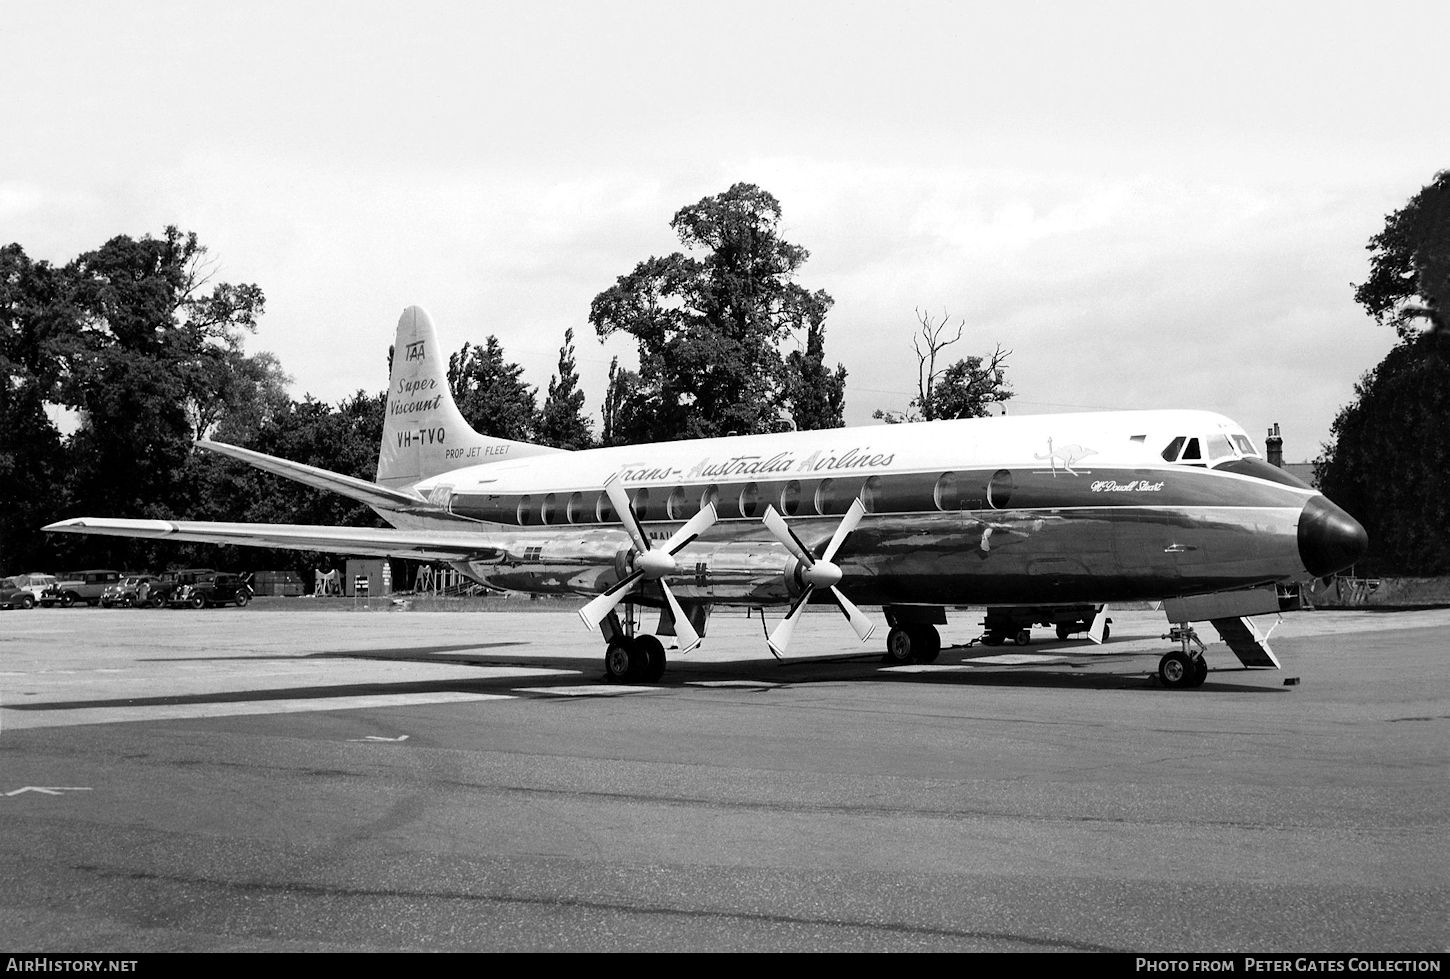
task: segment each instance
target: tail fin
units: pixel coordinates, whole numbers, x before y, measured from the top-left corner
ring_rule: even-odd
[[[405,309],[398,323],[376,482],[393,490],[454,469],[492,461],[501,461],[562,450],[478,434],[466,421],[457,408],[448,385],[446,363],[430,316],[418,305]]]

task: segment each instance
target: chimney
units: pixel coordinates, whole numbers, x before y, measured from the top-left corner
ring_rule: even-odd
[[[1280,435],[1279,425],[1277,421],[1268,432],[1265,442],[1266,453],[1268,463],[1279,468],[1283,467],[1282,445],[1283,441]]]

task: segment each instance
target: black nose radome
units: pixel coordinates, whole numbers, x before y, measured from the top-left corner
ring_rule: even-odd
[[[1363,527],[1351,516],[1323,496],[1314,496],[1306,503],[1299,520],[1297,536],[1299,552],[1306,570],[1315,577],[1325,577],[1349,567],[1365,553],[1368,547],[1368,536]]]

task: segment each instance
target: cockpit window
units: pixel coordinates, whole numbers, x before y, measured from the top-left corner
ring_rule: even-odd
[[[1236,454],[1228,437],[1224,435],[1212,435],[1205,438],[1210,461],[1215,462],[1228,458],[1234,458]]]
[[[1242,455],[1252,457],[1258,457],[1259,454],[1252,442],[1246,435],[1240,434],[1233,434],[1231,437]]]
[[[1173,439],[1165,449],[1161,453],[1163,459],[1168,462],[1175,462],[1186,437],[1180,436]]]
[[[1186,460],[1201,460],[1201,454],[1199,441],[1196,437],[1188,440],[1187,445],[1182,454],[1181,459]]]

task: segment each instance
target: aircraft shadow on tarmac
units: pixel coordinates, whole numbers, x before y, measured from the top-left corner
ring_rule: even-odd
[[[870,680],[898,683],[1081,690],[1162,690],[1155,675],[1159,652],[1079,653],[1044,644],[1030,653],[1005,653],[964,646],[947,647],[936,664],[892,665],[875,652],[795,658],[781,663],[753,657],[736,661],[693,662],[687,657],[672,656],[669,670],[655,688],[666,689],[720,682],[752,682],[774,687]],[[601,666],[592,661],[544,655],[511,656],[502,649],[538,648],[535,644],[516,641],[325,651],[299,656],[274,657],[291,661],[345,660],[460,666],[528,671],[561,671],[555,675],[533,679],[517,674],[419,681],[398,681],[324,685],[293,688],[45,705],[48,709],[158,704],[174,704],[447,692],[473,693],[510,691],[521,683],[562,687],[608,682]],[[1242,674],[1265,671],[1236,668],[1212,669],[1200,692],[1276,693],[1282,687],[1238,681]],[[263,661],[275,658],[254,655],[204,658],[229,661]],[[983,662],[1012,656],[1037,657],[1035,662],[1015,663]]]

